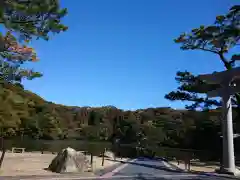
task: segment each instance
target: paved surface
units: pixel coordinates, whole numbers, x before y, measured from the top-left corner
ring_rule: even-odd
[[[206,180],[210,179],[221,180],[236,179],[232,177],[221,177],[217,176],[214,174],[194,174],[183,172],[182,170],[178,169],[177,169],[166,162],[158,159],[159,160],[152,160],[144,158],[139,158],[129,163],[121,169],[113,174],[109,174],[113,176],[107,176],[105,177],[113,180],[118,179],[135,180],[160,180],[169,179],[184,180],[191,179],[202,180],[200,179]]]
[[[85,180],[89,179],[118,180],[164,180],[168,179],[175,180],[185,180],[189,179],[202,180],[224,180],[237,179],[233,177],[220,177],[213,174],[203,175],[186,173],[177,169],[176,169],[164,161],[160,160],[152,160],[144,158],[139,158],[128,162],[122,163],[114,169],[110,170],[110,172],[106,172],[100,176],[96,176],[80,177],[80,175],[63,175],[59,176],[31,177],[16,177],[14,178],[0,177],[0,180]]]

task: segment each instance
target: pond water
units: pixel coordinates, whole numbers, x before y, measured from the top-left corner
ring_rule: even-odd
[[[111,149],[111,143],[107,142],[94,142],[75,140],[54,140],[54,141],[28,139],[23,140],[17,139],[13,139],[15,140],[6,140],[4,141],[5,147],[9,150],[11,150],[13,146],[14,147],[22,148],[26,148],[25,152],[26,151],[41,151],[58,152],[63,149],[69,147],[79,151],[86,151],[90,152],[94,154],[98,154],[102,152],[105,148],[110,149]]]
[[[204,158],[211,159],[219,159],[220,154],[215,152],[195,151],[179,149],[162,147],[152,147],[146,150],[139,150],[134,144],[113,146],[110,142],[103,142],[105,141],[99,142],[88,141],[76,140],[45,140],[23,139],[14,139],[10,140],[4,140],[4,144],[7,149],[10,150],[14,147],[21,148],[25,148],[25,152],[39,151],[58,152],[65,148],[70,147],[78,151],[86,151],[95,155],[101,155],[105,148],[112,151],[116,153],[117,156],[130,157],[135,157],[145,155],[149,156],[156,155],[156,156],[172,158],[173,157],[180,159],[185,159],[187,155],[188,157],[200,159]]]

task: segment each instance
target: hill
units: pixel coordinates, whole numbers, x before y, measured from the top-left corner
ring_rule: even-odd
[[[84,107],[66,106],[49,102],[37,95],[27,90],[20,86],[8,84],[3,84],[0,93],[0,125],[2,135],[6,138],[12,138],[17,136],[30,137],[36,139],[45,139],[49,140],[60,139],[77,139],[103,141],[111,141],[115,139],[119,139],[121,143],[133,143],[140,142],[150,144],[155,144],[173,147],[200,149],[214,149],[218,147],[220,127],[219,116],[219,110],[208,112],[203,112],[180,110],[175,110],[168,107],[141,109],[134,111],[124,111],[113,106],[99,107]]]

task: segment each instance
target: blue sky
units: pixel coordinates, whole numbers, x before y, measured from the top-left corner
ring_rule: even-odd
[[[47,100],[61,104],[83,106],[97,106],[112,105],[124,109],[134,109],[150,107],[170,106],[176,108],[184,107],[182,103],[178,102],[173,103],[163,98],[165,94],[177,88],[177,84],[174,79],[177,70],[187,70],[196,74],[205,73],[209,73],[215,70],[222,70],[223,66],[217,57],[211,54],[205,52],[181,51],[178,45],[172,41],[181,33],[190,30],[193,28],[213,23],[216,15],[223,14],[233,5],[238,3],[238,0],[203,0],[199,1],[185,0],[72,0],[60,0],[63,7],[68,8],[69,14],[65,17],[63,22],[69,26],[69,30],[65,33],[54,36],[49,42],[43,41],[34,41],[32,44],[36,49],[41,60],[37,63],[29,65],[36,70],[43,72],[44,77],[31,81],[24,81],[25,88],[30,90],[38,94]]]

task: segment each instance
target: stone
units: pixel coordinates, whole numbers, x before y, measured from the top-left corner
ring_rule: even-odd
[[[52,161],[48,168],[50,171],[58,173],[78,173],[90,171],[91,167],[90,163],[85,155],[81,152],[79,152],[69,147],[68,148],[61,150],[57,155]]]
[[[115,158],[115,154],[114,153],[110,151],[106,151],[105,153],[105,157],[109,157],[107,158],[114,159]]]

